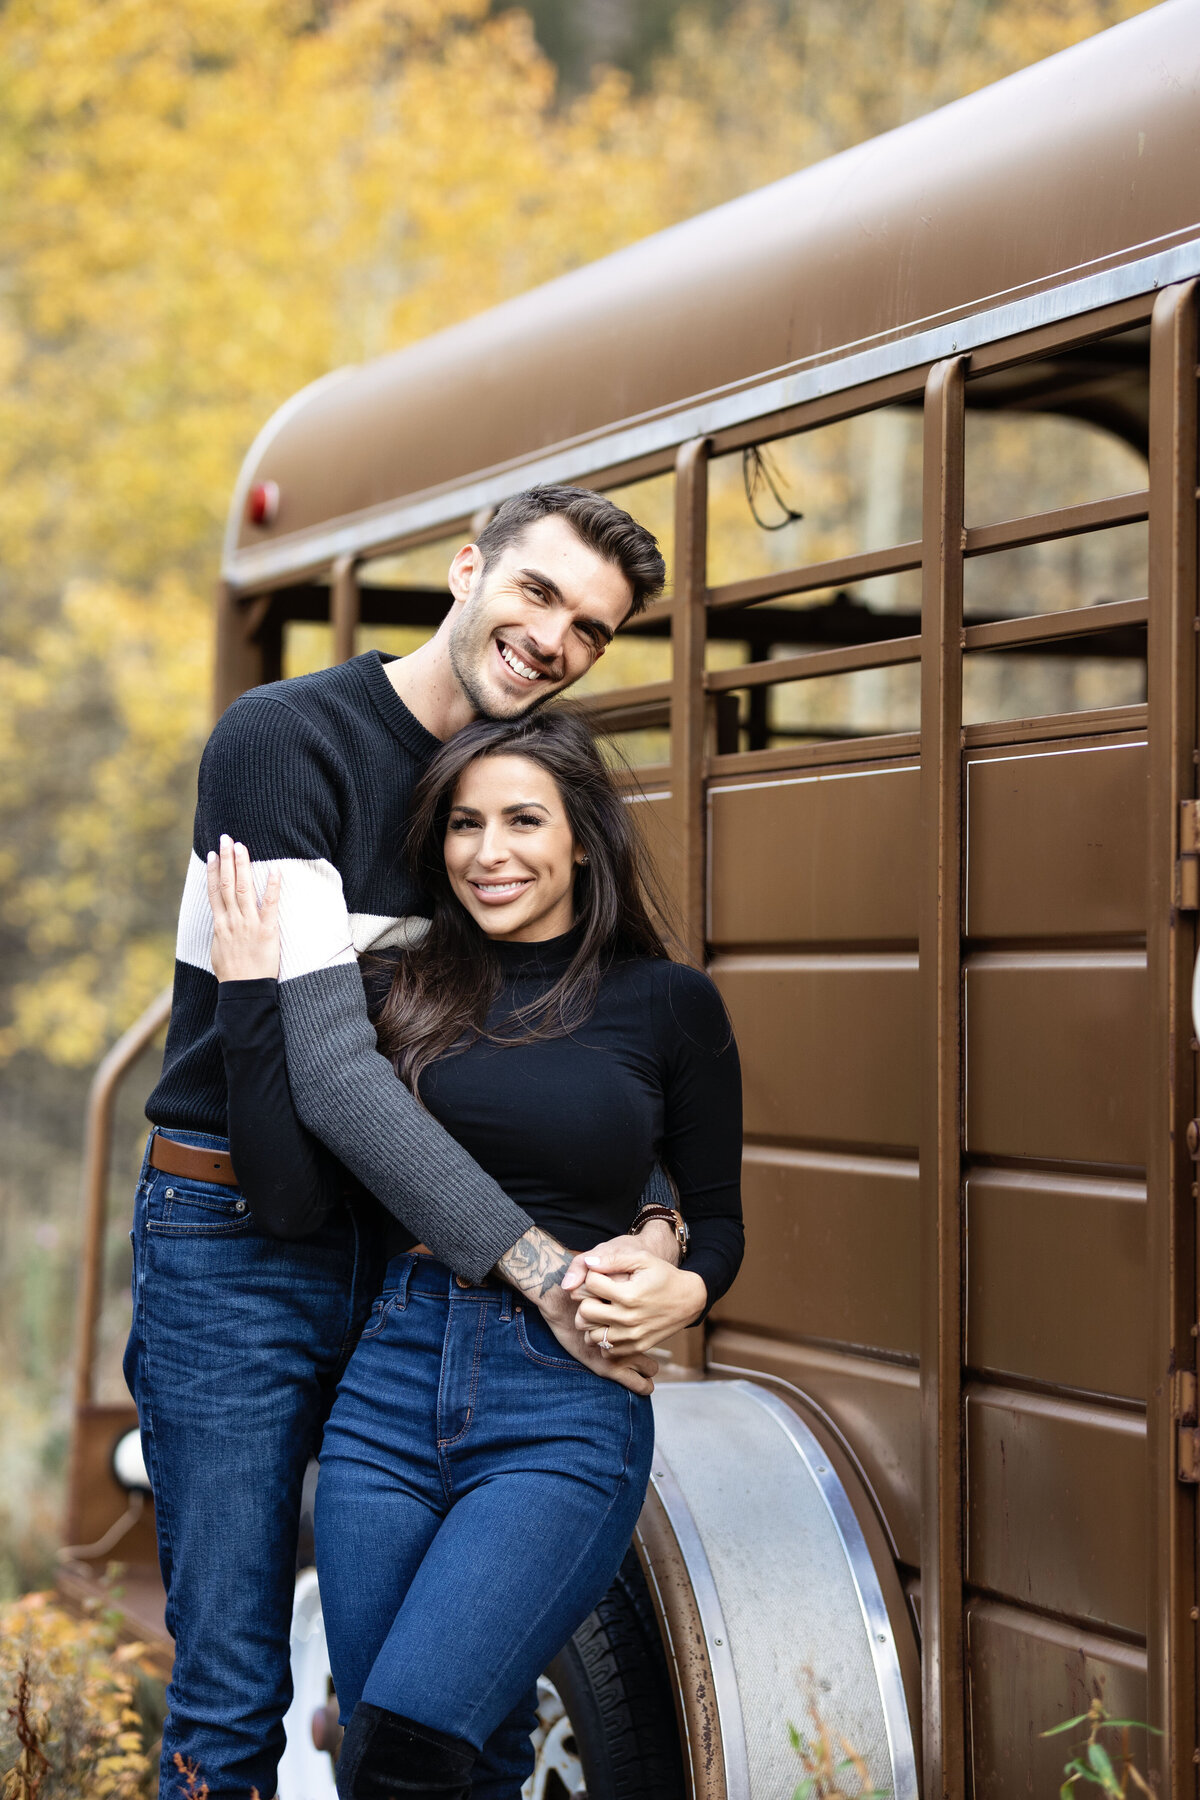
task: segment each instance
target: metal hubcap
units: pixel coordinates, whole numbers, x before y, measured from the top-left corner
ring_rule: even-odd
[[[544,1676],[539,1678],[537,1724],[532,1740],[535,1752],[535,1770],[522,1789],[523,1800],[586,1800],[586,1786],[572,1726],[561,1698],[553,1684]]]

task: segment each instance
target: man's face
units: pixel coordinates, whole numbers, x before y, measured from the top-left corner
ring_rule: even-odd
[[[481,558],[473,545],[458,552],[449,577],[457,615],[450,626],[449,653],[454,675],[478,716],[501,720],[520,717],[581,678],[596,662],[629,612],[633,592],[623,572],[585,545],[562,516],[552,515],[534,522],[481,572]]]

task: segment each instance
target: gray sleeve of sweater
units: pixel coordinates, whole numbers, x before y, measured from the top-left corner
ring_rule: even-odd
[[[288,1076],[296,1109],[305,1125],[440,1259],[468,1280],[479,1281],[530,1227],[531,1221],[437,1121],[422,1109],[377,1049],[356,964],[350,962],[314,971],[280,983],[279,1002],[287,1051]]]

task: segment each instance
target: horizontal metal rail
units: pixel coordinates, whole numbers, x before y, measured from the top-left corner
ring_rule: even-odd
[[[919,540],[718,586],[709,590],[707,605],[713,611],[752,606],[770,600],[920,568],[922,547]],[[983,526],[966,528],[963,534],[963,554],[973,557],[1144,521],[1148,518],[1149,492],[1142,490]]]
[[[705,673],[704,690],[716,694],[920,662],[921,638],[916,634],[895,639],[796,654]],[[1028,615],[964,627],[961,647],[967,652],[1048,648],[1060,642],[1147,623],[1148,603],[1145,597],[1054,613]],[[577,703],[591,718],[602,719],[609,730],[645,728],[669,724],[670,683],[658,682],[588,696]]]
[[[572,699],[572,706],[590,716],[609,713],[615,710],[629,711],[670,702],[672,683],[668,680],[617,688]]]
[[[1149,496],[1147,489],[980,527],[968,527],[964,533],[963,548],[965,556],[972,557],[1022,547],[1143,521],[1148,518]]]
[[[1126,601],[1104,602],[1089,607],[967,626],[962,636],[963,648],[969,652],[973,651],[1027,647],[1035,650],[1039,645],[1145,623],[1148,618],[1148,601],[1145,597]]]
[[[917,540],[898,546],[849,556],[711,588],[706,599],[710,611],[753,605],[769,599],[843,585],[859,580],[917,569],[921,562],[921,542]]]
[[[799,654],[789,657],[745,664],[730,669],[708,672],[705,683],[708,692],[726,692],[779,683],[916,662],[921,659],[920,634],[868,644]]]

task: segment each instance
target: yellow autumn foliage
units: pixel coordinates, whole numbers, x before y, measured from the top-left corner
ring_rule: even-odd
[[[246,445],[279,403],[326,369],[409,342],[664,225],[914,115],[1142,8],[1146,0],[738,0],[721,22],[682,10],[674,45],[644,92],[608,71],[575,103],[559,106],[553,72],[519,10],[492,16],[486,0],[10,0],[0,11],[0,925],[11,952],[0,1007],[0,1059],[28,1050],[63,1065],[86,1066],[166,979],[208,693],[208,599],[229,492]]]
[[[0,1608],[0,1793],[4,1800],[134,1800],[150,1791],[152,1771],[144,1740],[144,1721],[135,1703],[143,1646],[118,1644],[111,1622],[102,1616],[80,1617],[68,1612],[49,1595],[36,1592]]]

